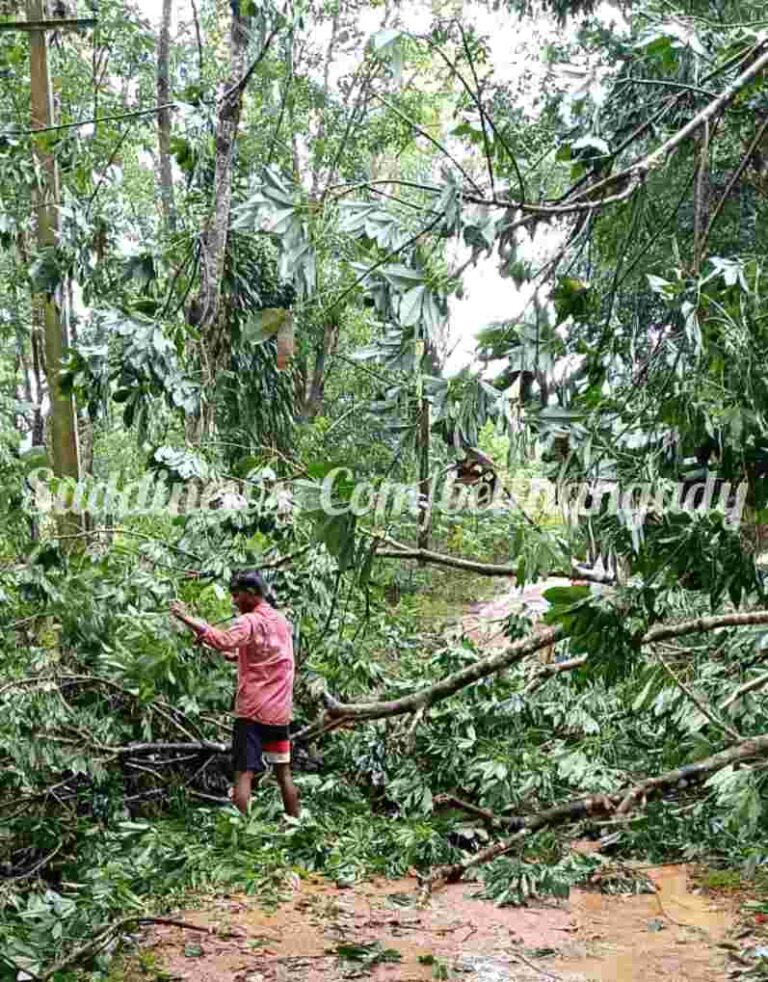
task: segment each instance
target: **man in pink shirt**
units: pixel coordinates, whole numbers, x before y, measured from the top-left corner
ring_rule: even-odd
[[[286,814],[295,817],[299,815],[298,794],[291,775],[288,725],[291,719],[294,672],[294,663],[291,625],[272,605],[269,588],[258,570],[235,572],[229,584],[234,604],[242,614],[228,630],[220,630],[199,619],[190,616],[184,604],[178,601],[171,603],[171,613],[195,632],[198,642],[225,653],[228,660],[238,661],[238,679],[232,752],[235,775],[234,802],[242,812],[246,812],[253,785],[259,781],[265,769],[265,761],[274,767]]]

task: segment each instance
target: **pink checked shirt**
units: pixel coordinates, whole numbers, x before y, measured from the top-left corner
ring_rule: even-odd
[[[239,616],[230,629],[220,630],[208,625],[200,637],[204,643],[220,651],[238,651],[238,684],[235,705],[235,716],[270,725],[283,725],[290,722],[292,714],[292,695],[294,675],[294,662],[291,625],[283,616],[266,602],[261,602],[253,611]]]

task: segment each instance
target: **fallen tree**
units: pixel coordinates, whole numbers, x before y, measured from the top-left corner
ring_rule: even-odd
[[[534,634],[515,642],[504,650],[479,660],[431,685],[398,699],[358,703],[342,703],[327,693],[323,697],[327,707],[319,718],[294,735],[294,741],[306,742],[331,729],[346,723],[385,718],[412,713],[422,713],[431,706],[479,680],[498,673],[530,655],[567,637],[568,633],[561,624],[550,627],[538,628]],[[672,624],[656,624],[639,637],[636,643],[640,646],[697,633],[704,633],[722,628],[749,626],[768,623],[768,609],[695,618]],[[574,658],[571,668],[578,667]]]
[[[424,879],[424,888],[428,892],[441,882],[457,882],[471,869],[512,851],[525,837],[544,828],[599,815],[621,815],[636,807],[644,807],[648,799],[673,789],[686,789],[690,784],[699,782],[727,766],[753,759],[768,756],[768,734],[746,739],[711,756],[654,777],[647,778],[628,789],[614,794],[587,796],[530,815],[505,818],[491,816],[497,824],[502,824],[515,833],[510,837],[497,842],[469,857],[454,864],[437,867]]]

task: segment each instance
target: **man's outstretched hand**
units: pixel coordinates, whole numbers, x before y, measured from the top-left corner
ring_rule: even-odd
[[[196,636],[195,641],[196,644],[204,644],[203,637],[208,626],[204,620],[197,618],[190,614],[188,607],[183,601],[175,600],[170,603],[170,613],[192,629]],[[238,658],[237,652],[223,652],[224,657],[227,661],[236,662]]]
[[[179,600],[173,600],[170,605],[170,613],[174,616],[181,620],[185,620],[190,617],[190,613],[186,604]]]
[[[192,615],[189,611],[186,604],[178,600],[174,600],[170,605],[170,613],[191,629],[199,636],[204,633],[207,625],[205,621]]]

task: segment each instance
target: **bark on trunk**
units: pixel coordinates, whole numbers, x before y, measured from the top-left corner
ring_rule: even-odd
[[[167,229],[171,231],[175,231],[176,221],[170,145],[171,121],[171,110],[165,107],[157,113],[160,195],[164,221]],[[167,105],[171,100],[169,65],[170,41],[170,27],[172,8],[172,0],[163,0],[161,21],[157,49],[157,103],[161,106]]]
[[[317,351],[311,379],[308,384],[304,373],[300,397],[297,403],[300,415],[309,419],[313,419],[321,412],[323,404],[325,379],[325,368],[328,356],[333,354],[338,344],[339,328],[338,323],[332,322],[326,324],[322,341]]]
[[[45,362],[50,402],[50,432],[53,470],[56,475],[78,479],[80,475],[78,438],[74,402],[72,397],[62,392],[60,381],[61,363],[69,345],[67,319],[62,317],[61,306],[65,300],[59,288],[55,293],[43,293],[33,297],[44,332]],[[32,141],[40,178],[35,189],[35,199],[38,248],[42,251],[55,249],[58,243],[58,213],[59,191],[58,173],[55,158],[44,143]],[[46,31],[34,30],[29,32],[30,40],[31,118],[33,130],[53,125],[53,106],[51,84],[48,67]],[[27,0],[27,20],[40,21],[45,17],[43,0]],[[67,529],[80,527],[74,516],[63,516],[60,525]]]
[[[33,305],[31,345],[32,349],[32,373],[34,381],[34,410],[32,430],[32,444],[36,446],[43,446],[45,442],[45,421],[42,407],[45,390],[45,374],[43,332],[41,320],[36,314],[39,310],[39,305]]]
[[[247,34],[246,19],[238,9],[233,12],[230,36],[230,79],[220,104],[215,140],[216,151],[212,208],[209,219],[201,237],[200,266],[200,290],[190,309],[190,319],[199,329],[203,336],[216,324],[219,311],[219,290],[224,271],[232,192],[234,147],[242,106],[243,88],[239,84],[244,74]]]
[[[419,452],[419,480],[420,518],[417,539],[418,551],[427,551],[429,544],[429,536],[431,521],[430,483],[430,404],[428,398],[422,395],[419,408],[419,421],[418,438]]]

